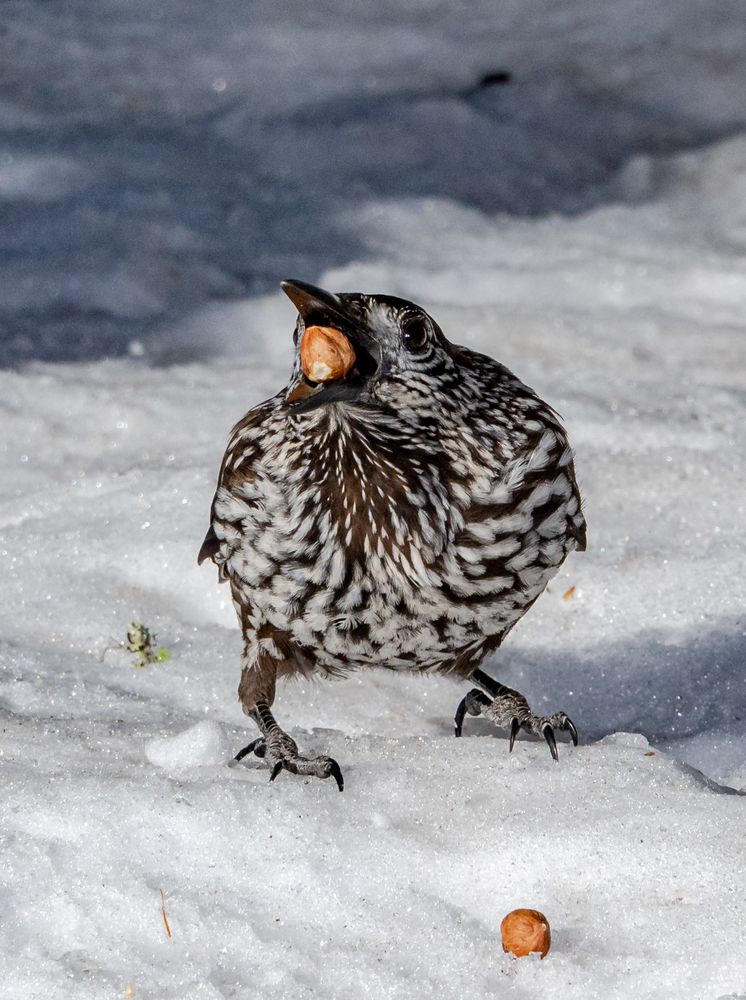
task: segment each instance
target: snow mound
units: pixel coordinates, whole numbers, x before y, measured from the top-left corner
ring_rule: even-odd
[[[145,753],[148,760],[156,766],[171,771],[179,771],[197,767],[214,766],[225,762],[232,756],[230,746],[222,726],[211,720],[204,720],[173,736],[156,738],[148,742],[145,747]]]

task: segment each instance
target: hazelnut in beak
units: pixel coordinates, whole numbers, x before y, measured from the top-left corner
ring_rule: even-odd
[[[350,341],[343,332],[332,327],[310,326],[305,331],[302,337],[300,348],[300,357],[302,370],[308,379],[317,383],[336,381],[345,377],[353,368],[356,358],[354,349]]]

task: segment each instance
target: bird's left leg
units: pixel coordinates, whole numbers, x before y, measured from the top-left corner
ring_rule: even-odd
[[[334,777],[340,792],[344,787],[344,780],[339,766],[335,759],[323,755],[313,758],[307,758],[300,755],[295,741],[277,723],[266,701],[260,700],[248,713],[260,729],[262,735],[236,754],[235,760],[239,761],[252,752],[258,757],[267,759],[272,766],[270,781],[274,781],[283,769],[295,774],[313,776],[320,778]]]
[[[244,653],[245,660],[238,692],[245,713],[258,725],[261,735],[237,753],[234,759],[240,761],[251,753],[268,762],[272,766],[271,781],[284,769],[295,774],[323,778],[334,777],[340,792],[344,786],[342,774],[337,761],[327,756],[308,758],[300,755],[295,741],[279,726],[270,709],[275,697],[275,688],[278,671],[278,661],[267,655],[260,656],[257,662],[249,661],[248,643]]]
[[[489,697],[478,689],[471,690],[459,704],[454,721],[455,735],[460,736],[465,715],[483,716],[499,727],[509,729],[509,749],[512,753],[516,736],[521,728],[545,738],[554,760],[558,760],[555,730],[565,730],[569,732],[574,745],[578,745],[578,732],[571,719],[563,711],[547,716],[536,716],[522,694],[501,684],[477,668],[470,677],[487,692]]]

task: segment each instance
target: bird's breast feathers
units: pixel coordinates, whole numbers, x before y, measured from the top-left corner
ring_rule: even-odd
[[[244,618],[250,632],[268,622],[302,647],[318,649],[319,665],[332,669],[374,661],[395,667],[440,668],[456,651],[501,637],[538,595],[571,549],[583,545],[584,525],[570,451],[562,427],[547,406],[536,406],[508,430],[497,421],[444,419],[411,424],[342,405],[329,406],[299,421],[277,405],[266,404],[260,419],[247,419],[237,426],[227,452],[213,508],[214,558],[231,582],[236,603],[248,611]]]

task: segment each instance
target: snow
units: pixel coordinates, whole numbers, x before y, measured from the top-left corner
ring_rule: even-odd
[[[153,739],[144,748],[148,760],[156,766],[165,770],[178,772],[201,766],[207,766],[230,762],[235,752],[231,752],[230,746],[225,733],[221,726],[212,720],[206,719],[173,736]]]
[[[413,997],[713,998],[746,995],[746,850],[745,628],[746,380],[746,142],[744,24],[738,3],[675,0],[664,6],[617,0],[462,5],[427,0],[361,5],[202,3],[32,5],[12,0],[0,44],[6,84],[0,110],[1,299],[0,304],[0,547],[4,571],[0,606],[1,998],[34,998]],[[236,701],[240,639],[229,599],[210,566],[195,566],[227,431],[245,410],[285,383],[294,310],[276,288],[281,277],[408,296],[428,307],[452,339],[498,356],[562,412],[575,446],[589,524],[589,552],[574,555],[489,667],[540,710],[566,709],[581,730],[581,747],[561,743],[558,765],[542,744],[520,738],[513,753],[483,720],[466,719],[464,739],[452,738],[452,716],[467,687],[445,679],[376,674],[334,682],[294,682],[279,691],[276,713],[306,751],[333,754],[345,772],[345,790],[283,774],[272,784],[261,761],[229,762],[253,734]],[[500,949],[499,922],[517,906],[542,909],[552,925],[553,948],[546,959],[510,959]],[[130,621],[146,622],[173,658],[142,667],[122,646]],[[511,83],[479,88],[481,76],[508,70]]]

